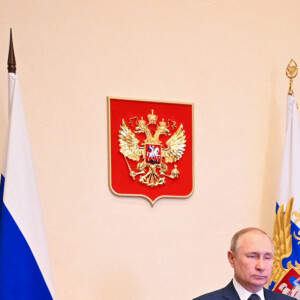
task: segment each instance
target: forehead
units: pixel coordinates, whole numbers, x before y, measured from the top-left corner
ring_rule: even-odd
[[[249,252],[273,252],[273,247],[271,242],[269,238],[263,233],[259,231],[251,231],[244,233],[239,239],[237,245],[237,250],[240,249]]]

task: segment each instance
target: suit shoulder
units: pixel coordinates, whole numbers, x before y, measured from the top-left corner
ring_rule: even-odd
[[[287,300],[296,299],[294,297],[287,295],[282,294],[280,293],[276,293],[279,294],[275,296],[277,296],[277,299],[283,300]]]
[[[218,290],[205,294],[193,299],[194,300],[216,300],[218,296],[219,297],[222,299],[222,294],[224,289],[223,288]]]
[[[268,290],[266,290],[266,297],[269,293],[269,296],[271,293],[274,297],[275,295],[275,299],[282,300],[288,300],[295,299],[295,298],[288,295],[283,294],[276,292]]]

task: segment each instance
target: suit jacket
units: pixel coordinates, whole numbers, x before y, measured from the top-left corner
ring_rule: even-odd
[[[232,280],[225,288],[200,296],[192,300],[226,300],[224,299],[233,300],[240,300],[238,294],[235,289]],[[264,292],[265,300],[290,300],[295,299],[295,298],[279,293],[274,292],[264,288]]]

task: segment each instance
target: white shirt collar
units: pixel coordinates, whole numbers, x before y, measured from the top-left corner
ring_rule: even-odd
[[[239,283],[237,281],[234,277],[233,279],[233,283],[234,287],[236,290],[241,300],[247,300],[250,296],[252,293],[247,290]],[[260,300],[265,300],[263,288],[258,292],[256,294],[262,299]]]

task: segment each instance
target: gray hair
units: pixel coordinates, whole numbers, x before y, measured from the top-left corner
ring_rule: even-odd
[[[234,234],[234,235],[231,240],[230,249],[230,251],[235,252],[236,252],[237,248],[238,242],[241,236],[248,232],[253,231],[257,231],[267,236],[269,239],[271,243],[273,248],[273,253],[274,251],[274,246],[272,240],[267,234],[266,232],[258,228],[254,227],[250,227],[242,229],[241,230]]]

